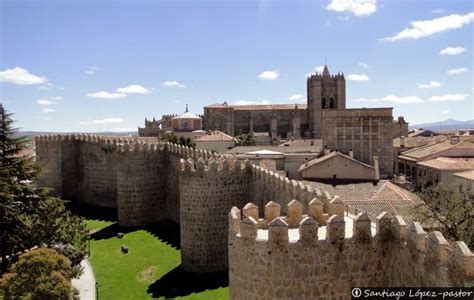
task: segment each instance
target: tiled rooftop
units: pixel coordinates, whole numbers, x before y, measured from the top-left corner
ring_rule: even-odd
[[[470,157],[439,157],[431,159],[418,163],[418,164],[424,166],[436,169],[443,170],[474,170],[474,157],[468,158]]]
[[[373,222],[379,214],[386,211],[393,216],[398,215],[402,216],[406,220],[413,220],[413,210],[415,206],[422,203],[418,196],[394,184],[387,180],[382,180],[375,184],[370,182],[366,183],[342,184],[334,186],[330,184],[326,184],[317,182],[306,181],[304,182],[321,190],[327,191],[332,195],[338,195],[347,206],[350,212],[355,214],[362,211],[366,211]]]

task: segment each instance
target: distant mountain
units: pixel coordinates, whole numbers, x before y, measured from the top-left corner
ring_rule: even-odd
[[[82,132],[53,132],[33,131],[20,131],[19,134],[21,136],[25,136],[32,137],[40,135],[61,134],[79,134]],[[85,134],[89,134],[102,135],[111,136],[137,136],[138,132],[137,131],[125,132],[114,132],[106,131],[104,132],[89,132]]]
[[[460,121],[452,119],[448,119],[443,121],[437,122],[417,124],[409,125],[410,129],[414,129],[419,128],[428,129],[432,131],[439,132],[454,131],[459,129],[474,128],[474,119],[465,121]]]

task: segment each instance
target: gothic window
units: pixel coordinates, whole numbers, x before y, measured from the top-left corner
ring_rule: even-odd
[[[329,107],[330,109],[334,109],[335,107],[335,102],[334,98],[330,98],[329,103]]]
[[[322,98],[322,107],[320,108],[325,109],[327,108],[326,98]]]
[[[253,126],[254,132],[270,132],[270,121],[267,117],[262,114],[258,114],[254,119],[254,123]]]
[[[211,128],[214,130],[224,131],[225,128],[224,127],[225,122],[223,118],[219,116],[217,116],[213,118],[211,122]]]
[[[244,133],[248,133],[250,130],[249,117],[241,113],[237,113],[235,118],[234,125],[234,129],[236,134],[238,134],[240,132]]]

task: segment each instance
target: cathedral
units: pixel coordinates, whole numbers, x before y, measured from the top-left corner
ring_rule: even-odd
[[[243,106],[229,105],[225,102],[222,104],[214,104],[204,107],[204,130],[218,130],[234,136],[252,131],[269,133],[273,139],[286,138],[321,138],[322,132],[322,113],[326,110],[340,110],[345,109],[346,105],[345,86],[344,74],[331,75],[326,65],[322,74],[313,74],[307,78],[307,104],[241,105]]]
[[[145,128],[139,128],[139,136],[151,136],[162,137],[164,133],[170,130],[180,135],[194,139],[208,131],[215,130],[234,136],[251,132],[262,133],[269,136],[268,142],[275,143],[283,139],[320,139],[323,147],[353,155],[353,158],[370,165],[378,160],[381,174],[390,175],[393,171],[393,138],[408,135],[408,123],[400,116],[397,120],[393,120],[393,108],[389,107],[381,108],[346,108],[346,100],[345,79],[343,74],[331,75],[326,65],[322,74],[311,74],[307,79],[307,104],[293,104],[239,105],[230,105],[226,102],[211,105],[204,107],[204,115],[194,115],[187,111],[179,116],[170,115],[164,116],[161,120],[145,121]],[[204,131],[198,127],[202,125]]]

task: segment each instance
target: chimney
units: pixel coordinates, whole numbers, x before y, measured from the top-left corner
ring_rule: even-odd
[[[374,163],[375,173],[374,179],[377,181],[381,180],[380,179],[379,164],[379,160],[378,156],[374,156],[373,159]]]
[[[403,148],[405,147],[405,136],[401,136],[400,139],[400,147]]]
[[[351,148],[349,151],[349,156],[352,158],[354,158],[353,154],[353,150]]]
[[[327,146],[326,146],[324,151],[324,155],[327,155],[331,153],[329,152],[331,152],[329,147]]]
[[[453,136],[455,135],[451,136],[450,137],[450,144],[453,145],[458,143],[460,139],[458,136]]]

